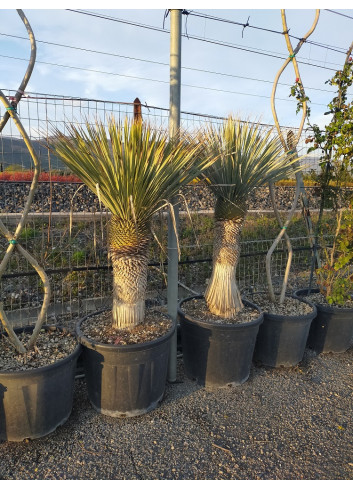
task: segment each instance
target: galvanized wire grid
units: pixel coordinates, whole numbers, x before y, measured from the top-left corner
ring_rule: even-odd
[[[52,305],[48,313],[48,322],[65,313],[70,318],[109,303],[111,292],[110,270],[107,256],[106,239],[107,214],[98,201],[86,187],[79,184],[45,182],[40,183],[32,206],[33,212],[20,238],[49,274],[52,286]],[[44,144],[53,127],[64,130],[64,122],[84,123],[86,119],[92,122],[98,117],[102,120],[111,115],[120,120],[133,115],[134,104],[27,93],[17,107],[22,121],[39,154],[43,170],[52,173],[67,170],[59,160],[50,155]],[[208,189],[201,186],[185,189],[188,208],[181,199],[180,240],[181,257],[179,269],[180,295],[204,291],[211,269],[213,229],[212,212],[213,198]],[[244,228],[242,243],[242,254],[238,268],[238,282],[244,291],[265,288],[265,255],[278,231],[265,188],[263,192],[263,216],[258,216],[255,224],[256,211],[250,214]],[[12,311],[17,322],[25,323],[29,321],[33,310],[40,303],[42,292],[41,284],[28,265],[16,254],[10,262],[7,273],[0,284],[5,309]],[[151,264],[148,297],[152,300],[165,301],[167,265],[166,246],[166,216],[157,216],[154,225],[154,229],[160,243],[151,242]],[[0,162],[4,171],[10,165],[18,165],[18,169],[31,169],[31,159],[10,120],[0,138]],[[22,182],[0,182],[0,210],[8,227],[14,226],[16,213],[21,211],[27,184]],[[292,268],[293,284],[308,268],[311,255],[304,225],[288,230],[295,250]],[[181,116],[182,128],[194,132],[207,124],[221,124],[224,118],[183,112]],[[142,117],[156,125],[167,127],[169,113],[168,109],[141,105]],[[279,283],[283,274],[287,256],[284,247],[280,247],[273,257],[273,272]],[[305,134],[297,147],[299,154],[306,154]],[[283,209],[289,208],[291,191],[285,192],[288,200],[281,205]],[[5,240],[0,238],[0,257],[5,247]],[[318,155],[310,160],[311,167],[317,165]],[[278,189],[279,200],[285,190]],[[192,213],[192,222],[187,217],[188,211]],[[12,96],[16,92],[8,91],[7,96]]]
[[[66,168],[59,161],[49,156],[47,149],[38,143],[44,143],[54,126],[65,133],[65,123],[72,122],[83,125],[85,120],[92,122],[97,118],[105,121],[107,117],[112,115],[119,120],[132,116],[134,111],[134,102],[128,103],[59,96],[26,92],[17,108],[22,122],[32,141],[36,142],[43,169],[48,169],[50,159],[50,170]],[[18,164],[26,168],[30,159],[24,146],[21,142],[17,132],[10,120],[0,137],[0,157],[7,164]],[[186,112],[181,112],[181,125],[184,130],[195,131],[208,124],[219,125],[226,119],[222,117]],[[158,127],[168,127],[169,109],[143,105],[141,105],[142,118],[150,121]],[[297,148],[299,154],[305,154],[307,149],[305,141],[308,134],[304,132]],[[310,165],[317,165],[319,154],[310,157]],[[11,99],[16,93],[11,90],[3,90],[7,97]],[[295,132],[297,128],[282,127],[284,134],[291,129]],[[265,130],[272,128],[275,132],[274,126],[263,124]],[[5,108],[0,106],[0,118]]]

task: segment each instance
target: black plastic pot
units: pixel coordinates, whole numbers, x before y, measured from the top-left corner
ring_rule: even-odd
[[[50,365],[29,370],[14,372],[0,371],[0,439],[8,441],[21,441],[27,438],[32,439],[42,437],[51,433],[68,419],[72,411],[74,383],[77,359],[81,350],[81,345],[77,344],[76,350],[67,357]],[[28,327],[15,330],[18,333],[25,330],[34,330]]]
[[[141,415],[150,411],[157,407],[164,395],[167,373],[171,338],[174,333],[175,327],[162,337],[149,342],[133,345],[112,345],[96,342],[84,336],[81,330],[81,324],[88,317],[98,315],[103,311],[99,311],[81,319],[76,328],[78,339],[83,347],[83,363],[89,398],[92,405],[99,413],[113,417],[131,417]]]
[[[318,313],[311,326],[307,344],[308,347],[312,349],[317,353],[340,353],[346,351],[353,343],[353,308],[344,308],[332,306],[325,306],[320,304],[316,304]],[[305,288],[295,292],[295,296],[301,298],[311,304],[310,300],[309,289]],[[320,289],[312,289],[311,293],[318,293]]]
[[[178,312],[180,319],[182,343],[183,358],[186,375],[199,384],[208,388],[232,386],[244,383],[249,377],[256,338],[260,325],[263,320],[263,313],[255,320],[247,323],[231,324],[225,324],[202,321],[192,317],[182,311],[182,304],[190,300],[202,298],[204,296],[194,296],[182,300],[179,305]],[[244,303],[260,311],[258,307],[244,299]]]
[[[264,365],[274,367],[291,367],[296,365],[302,360],[304,353],[311,323],[317,313],[315,306],[313,306],[313,312],[303,316],[288,316],[264,313],[264,320],[260,327],[255,347],[254,356],[254,360],[259,362]]]

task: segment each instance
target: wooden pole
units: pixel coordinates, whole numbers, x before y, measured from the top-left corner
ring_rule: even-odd
[[[135,98],[134,103],[134,121],[137,122],[142,122],[142,114],[141,103],[139,99],[140,98]]]

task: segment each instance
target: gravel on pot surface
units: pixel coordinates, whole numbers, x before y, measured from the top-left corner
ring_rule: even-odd
[[[283,304],[275,303],[272,302],[267,295],[261,294],[254,294],[254,296],[248,299],[253,302],[259,306],[263,312],[271,314],[287,316],[303,316],[309,314],[313,312],[313,307],[310,305],[298,299],[290,297],[285,297]]]
[[[167,385],[164,399],[159,408],[141,417],[121,419],[100,415],[92,408],[88,400],[84,378],[76,379],[73,410],[70,419],[52,434],[41,439],[17,443],[0,442],[0,478],[4,480],[117,480],[337,480],[351,480],[353,476],[353,348],[344,353],[316,355],[308,349],[301,364],[291,368],[252,367],[249,380],[240,386],[207,391],[185,377],[182,360],[178,358],[177,383]]]
[[[88,317],[81,324],[80,328],[82,333],[87,337],[98,342],[109,344],[122,345],[137,344],[151,341],[164,335],[172,328],[172,321],[166,314],[167,311],[163,312],[156,309],[150,309],[146,308],[145,317],[144,321],[130,330],[121,330],[112,327],[112,311],[108,310]]]
[[[35,347],[24,354],[17,353],[14,347],[6,336],[0,335],[0,372],[11,372],[28,370],[49,365],[65,358],[71,354],[77,346],[77,340],[71,333],[55,330],[53,331],[42,329],[37,339]],[[18,334],[19,339],[25,347],[30,338],[31,334],[27,332]],[[1,397],[0,399],[0,410],[1,408]]]
[[[319,304],[327,307],[344,308],[353,308],[353,300],[348,300],[343,304],[342,305],[336,304],[330,304],[328,303],[326,298],[323,294],[319,293],[313,293],[307,296],[303,296],[304,299],[306,299],[315,304]]]
[[[198,298],[186,301],[181,304],[181,310],[186,314],[194,318],[199,320],[208,321],[213,323],[226,324],[238,324],[245,323],[256,320],[261,314],[258,310],[253,307],[244,304],[244,309],[236,314],[236,316],[232,318],[223,318],[212,313],[208,309],[207,303],[204,298]]]

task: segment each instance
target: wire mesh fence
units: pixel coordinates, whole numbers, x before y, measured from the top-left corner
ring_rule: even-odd
[[[54,95],[40,94],[26,92],[17,108],[18,113],[22,122],[40,157],[42,170],[65,170],[63,163],[51,155],[45,145],[47,139],[54,127],[65,133],[65,124],[70,122],[80,125],[87,121],[91,123],[98,119],[105,121],[112,116],[117,120],[122,120],[126,117],[132,117],[136,106],[134,102],[129,103],[58,96]],[[18,168],[30,169],[32,164],[28,151],[12,121],[10,119],[0,136],[0,161],[4,170],[9,166],[18,165]],[[184,130],[195,131],[208,124],[215,125],[221,125],[226,118],[216,116],[186,112],[181,112],[181,125]],[[141,103],[140,108],[142,118],[149,121],[158,127],[168,127],[169,109],[150,106]],[[297,146],[298,153],[304,155],[308,147],[305,141],[308,135],[304,133]],[[318,154],[314,154],[306,162],[308,169],[318,166]],[[11,102],[16,92],[11,90],[2,90]],[[295,133],[297,128],[281,127],[284,134],[291,130]],[[266,124],[260,124],[267,130],[271,129],[276,130],[273,126]],[[5,108],[0,106],[0,118],[4,115]]]
[[[40,157],[42,169],[49,174],[47,180],[40,183],[33,202],[28,222],[20,237],[21,242],[37,259],[45,269],[50,278],[52,289],[52,305],[48,313],[49,318],[64,314],[71,317],[108,304],[111,293],[110,269],[106,241],[109,216],[98,200],[84,185],[69,180],[62,174],[68,172],[64,165],[50,154],[45,145],[54,127],[64,131],[66,121],[83,125],[87,119],[91,123],[97,118],[103,120],[112,115],[119,120],[133,116],[136,104],[27,93],[18,105],[18,113]],[[213,231],[213,217],[214,197],[208,188],[200,184],[184,188],[184,197],[180,201],[180,226],[179,235],[180,251],[179,278],[181,295],[204,291],[211,272]],[[274,217],[267,188],[260,188],[249,200],[249,215],[242,233],[241,256],[237,273],[242,291],[265,288],[265,255],[280,229]],[[24,173],[32,168],[30,156],[11,119],[0,136],[0,215],[9,229],[14,229],[24,205],[29,186]],[[0,285],[4,308],[17,314],[16,321],[28,322],[41,302],[43,292],[41,282],[28,264],[15,253],[9,263]],[[167,270],[166,215],[160,214],[153,223],[154,234],[159,240],[152,240],[150,247],[150,272],[148,298],[165,302]],[[311,252],[306,229],[298,207],[298,213],[288,231],[294,250],[292,273],[295,282],[305,276],[311,260]],[[220,117],[182,112],[181,117],[182,127],[189,131],[196,131],[207,124],[220,125],[224,119]],[[157,126],[168,126],[169,109],[140,105],[142,117]],[[279,285],[285,269],[287,252],[282,242],[273,257],[273,276]],[[293,187],[278,186],[275,193],[279,208],[284,214],[290,208],[294,194]],[[315,188],[307,188],[311,210],[317,207]],[[298,153],[304,155],[307,149],[304,135],[297,146]],[[318,155],[314,154],[307,161],[309,170],[317,166]],[[0,237],[0,260],[7,245],[5,238]],[[13,180],[5,179],[4,174],[12,174]],[[9,98],[15,94],[11,91],[4,91]],[[290,129],[295,132],[295,128],[282,128],[285,133]],[[264,125],[265,130],[272,127]]]

